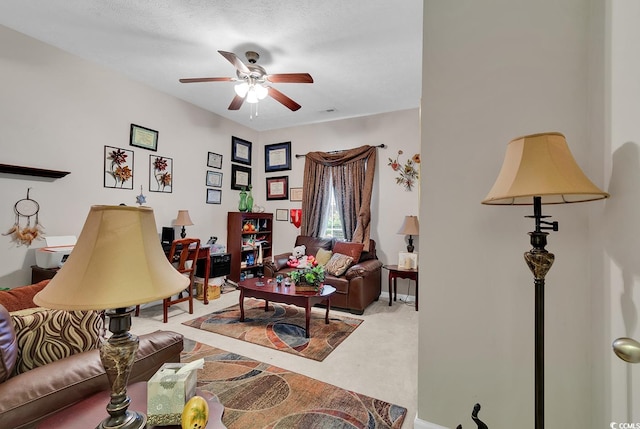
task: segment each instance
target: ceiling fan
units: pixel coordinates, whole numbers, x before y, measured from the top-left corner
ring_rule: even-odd
[[[310,74],[304,73],[267,74],[266,70],[256,63],[259,58],[259,54],[253,51],[247,51],[245,55],[248,61],[248,65],[244,63],[233,53],[219,50],[218,52],[232,64],[236,67],[236,77],[187,78],[179,79],[181,83],[215,82],[226,81],[231,81],[240,82],[235,88],[236,94],[228,108],[230,110],[239,110],[245,100],[249,103],[257,103],[260,99],[264,99],[268,95],[294,112],[302,106],[278,90],[269,85],[271,83],[313,83],[313,79]]]

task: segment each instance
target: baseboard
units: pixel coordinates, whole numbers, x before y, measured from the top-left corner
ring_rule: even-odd
[[[415,302],[415,296],[411,295],[398,295],[398,302],[402,301],[403,302]],[[389,298],[389,293],[385,291],[381,291],[380,298],[388,300]]]
[[[416,416],[414,422],[414,429],[449,429],[449,428],[419,419],[417,415]]]

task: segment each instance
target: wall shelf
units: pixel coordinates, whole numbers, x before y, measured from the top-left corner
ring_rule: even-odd
[[[54,178],[61,178],[71,173],[67,171],[62,171],[45,169],[30,167],[11,165],[4,164],[0,164],[0,173],[4,173],[24,175],[43,177]]]

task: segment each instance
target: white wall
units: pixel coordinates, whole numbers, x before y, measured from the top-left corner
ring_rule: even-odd
[[[503,0],[446,2],[426,0],[424,10],[424,36],[422,132],[423,176],[421,206],[422,236],[430,237],[420,245],[421,295],[419,354],[419,389],[417,427],[429,427],[427,422],[449,427],[474,425],[468,417],[475,402],[482,403],[481,415],[490,427],[532,427],[534,406],[533,371],[533,278],[521,255],[530,248],[527,232],[532,230],[531,207],[497,207],[480,205],[500,170],[506,145],[511,139],[529,133],[559,131],[565,134],[572,152],[584,171],[601,186],[603,165],[601,153],[598,164],[591,165],[589,102],[589,0],[552,1]],[[591,426],[592,394],[590,250],[589,213],[606,203],[595,203],[543,207],[543,212],[559,222],[560,231],[550,233],[548,250],[556,255],[556,262],[547,276],[546,299],[546,422],[554,428]]]
[[[396,263],[398,251],[403,248],[402,237],[396,234],[404,215],[417,213],[419,191],[407,192],[395,184],[394,175],[385,159],[400,148],[410,155],[419,151],[418,109],[300,127],[261,134],[66,53],[9,29],[0,26],[0,137],[1,163],[69,171],[69,176],[56,180],[45,180],[27,176],[0,174],[0,231],[5,232],[14,222],[13,206],[31,187],[30,196],[40,204],[40,220],[48,236],[79,235],[91,204],[135,204],[141,184],[149,206],[154,208],[158,228],[172,224],[179,209],[188,209],[195,225],[187,228],[188,234],[205,240],[215,234],[221,243],[226,243],[226,213],[237,210],[238,192],[230,189],[231,171],[230,152],[232,135],[254,142],[252,167],[255,203],[274,213],[276,208],[300,207],[300,203],[266,201],[263,144],[291,141],[293,154],[316,150],[348,148],[368,144],[386,143],[391,147],[379,151],[373,214],[373,238],[379,242],[380,255],[385,262]],[[30,283],[30,266],[35,263],[34,249],[44,244],[39,240],[28,247],[18,247],[7,237],[0,236],[0,287],[12,287]],[[134,151],[134,190],[103,188],[103,145],[114,146]],[[205,204],[205,175],[208,150],[223,155],[223,188],[222,205]],[[172,193],[149,192],[149,154],[173,158],[174,189]],[[159,131],[158,152],[153,152],[129,146],[129,129],[131,122]],[[289,251],[299,230],[287,222],[275,222],[275,251]],[[304,160],[292,158],[293,170],[268,175],[289,175],[291,186],[301,187]]]
[[[607,148],[611,161],[610,191],[613,197],[607,203],[604,214],[604,259],[606,266],[601,289],[601,312],[605,318],[603,325],[604,335],[600,343],[603,349],[617,337],[628,336],[640,341],[640,265],[637,258],[640,253],[640,184],[640,123],[637,116],[640,111],[640,60],[637,42],[640,38],[640,29],[637,24],[640,19],[640,4],[634,0],[607,1],[607,25],[608,35],[606,50],[608,57],[606,105],[610,120],[606,129]],[[640,367],[628,364],[615,357],[607,347],[603,360],[604,397],[607,412],[599,423],[603,425],[611,422],[640,422]]]

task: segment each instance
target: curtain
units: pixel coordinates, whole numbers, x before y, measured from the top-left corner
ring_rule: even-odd
[[[369,249],[371,211],[370,208],[376,161],[376,147],[366,145],[357,148],[341,151],[336,153],[310,152],[306,156],[303,182],[306,190],[303,194],[301,234],[316,237],[320,236],[330,202],[330,193],[333,186],[337,205],[343,221],[343,231],[345,238],[349,241],[364,243],[364,251]]]

